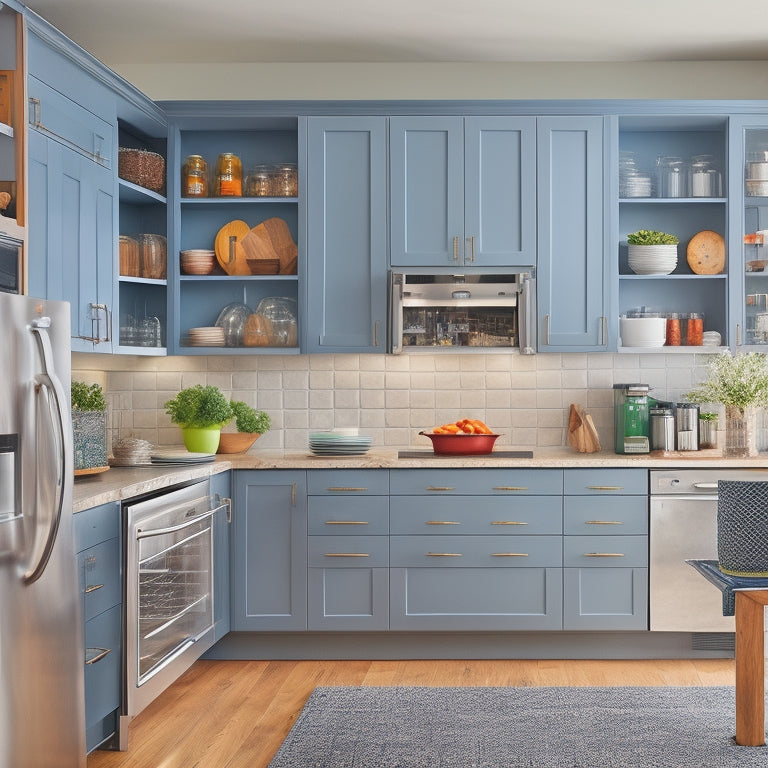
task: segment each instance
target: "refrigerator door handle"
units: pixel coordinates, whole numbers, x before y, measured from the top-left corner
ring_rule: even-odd
[[[36,335],[40,350],[44,371],[35,377],[35,392],[37,397],[44,395],[51,424],[55,449],[56,484],[56,496],[47,529],[41,533],[41,510],[39,472],[36,472],[36,534],[29,565],[23,579],[28,585],[39,579],[44,571],[52,552],[62,514],[64,495],[64,485],[67,468],[67,459],[65,450],[64,417],[65,394],[62,385],[54,373],[52,363],[53,357],[50,338],[47,330],[50,326],[50,318],[40,317],[32,321],[31,330]],[[38,436],[40,427],[38,420]]]

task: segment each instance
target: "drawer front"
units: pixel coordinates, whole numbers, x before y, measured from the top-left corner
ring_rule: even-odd
[[[559,567],[562,562],[561,537],[557,536],[521,536],[517,537],[471,536],[391,536],[390,541],[390,561],[392,567],[437,567],[441,568],[484,567]]]
[[[396,469],[391,471],[390,478],[391,494],[396,495],[554,495],[562,493],[562,470],[512,469]]]
[[[643,469],[565,469],[564,474],[564,491],[566,495],[577,495],[638,494],[648,494],[648,471]]]
[[[385,496],[310,496],[308,500],[308,531],[310,535],[387,535],[389,531],[389,498]]]
[[[564,498],[564,533],[572,535],[631,535],[646,534],[648,530],[648,501],[646,496],[607,497],[573,496]]]
[[[78,554],[79,582],[83,597],[84,617],[86,621],[121,602],[120,557],[119,539],[113,538],[88,549]]]
[[[515,535],[560,534],[562,530],[562,498],[558,496],[538,496],[516,497],[500,495],[483,497],[479,500],[464,497],[416,496],[396,496],[391,499],[390,519],[391,533],[398,534],[460,535],[465,534],[484,535]]]
[[[121,524],[120,513],[120,507],[118,503],[109,503],[88,509],[73,515],[74,538],[75,552],[79,552],[109,539],[119,537]]]
[[[563,550],[563,563],[565,567],[610,567],[614,568],[629,567],[648,567],[648,538],[644,536],[565,536]]]
[[[313,495],[387,495],[389,491],[389,470],[357,470],[341,469],[339,470],[312,470],[308,472],[308,494]]]
[[[121,705],[120,685],[121,663],[121,606],[117,605],[85,623],[85,643],[86,647],[85,676],[86,726],[91,726]]]
[[[389,540],[387,536],[310,536],[308,543],[308,563],[310,568],[358,568],[387,567],[389,560]]]

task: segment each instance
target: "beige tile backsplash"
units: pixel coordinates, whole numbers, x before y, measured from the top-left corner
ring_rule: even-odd
[[[139,437],[158,445],[180,445],[181,433],[164,412],[164,403],[182,388],[198,384],[214,384],[232,398],[242,400],[270,414],[273,427],[257,444],[260,448],[305,450],[310,432],[338,427],[358,427],[373,437],[375,444],[394,446],[423,445],[417,432],[460,417],[480,418],[503,435],[496,446],[534,447],[566,444],[569,404],[580,403],[594,418],[603,446],[610,448],[613,440],[613,383],[649,383],[656,398],[676,401],[704,377],[708,354],[622,354],[588,353],[523,355],[513,354],[293,355],[279,356],[137,357],[73,354],[73,378],[101,382],[107,391],[109,444],[117,437]]]

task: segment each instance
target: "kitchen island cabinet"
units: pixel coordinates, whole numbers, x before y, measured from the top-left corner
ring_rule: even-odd
[[[234,485],[234,515],[232,527],[233,560],[232,579],[232,629],[236,631],[286,631],[307,630],[307,508],[306,473],[299,471],[244,471],[236,473]]]

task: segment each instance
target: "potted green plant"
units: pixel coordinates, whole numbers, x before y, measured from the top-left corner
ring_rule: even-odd
[[[232,419],[233,413],[230,403],[221,391],[215,386],[197,385],[181,390],[176,397],[165,403],[166,412],[174,423],[181,427],[184,444],[189,452],[216,453],[219,444],[221,428]]]
[[[700,449],[717,448],[717,435],[719,415],[714,412],[700,412],[699,417],[699,445]]]
[[[106,412],[107,406],[102,387],[96,383],[89,385],[80,381],[71,381],[71,400],[75,473],[83,474],[90,473],[97,469],[107,468]]]
[[[755,427],[755,408],[768,405],[768,355],[754,352],[733,354],[728,350],[713,357],[708,366],[708,378],[685,396],[688,401],[702,403],[721,403],[725,409],[725,456],[744,457],[757,454]]]
[[[234,416],[236,432],[221,432],[218,453],[242,453],[248,450],[260,435],[268,431],[271,425],[271,419],[267,413],[258,410],[241,401],[232,401],[230,405]]]
[[[680,240],[675,235],[654,230],[639,230],[627,235],[628,249],[628,261],[630,269],[637,274],[670,274],[677,265],[677,247]]]

